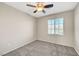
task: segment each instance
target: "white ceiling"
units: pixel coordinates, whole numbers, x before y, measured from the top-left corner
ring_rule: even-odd
[[[8,5],[20,10],[26,13],[27,13],[32,16],[36,17],[40,17],[48,15],[57,13],[66,11],[74,9],[77,4],[77,2],[45,2],[45,4],[48,4],[53,3],[54,5],[54,7],[45,9],[46,13],[45,14],[41,12],[34,13],[32,12],[36,9],[31,7],[26,6],[27,3],[30,4],[36,5],[35,4],[34,2],[5,2],[5,4],[9,4]]]

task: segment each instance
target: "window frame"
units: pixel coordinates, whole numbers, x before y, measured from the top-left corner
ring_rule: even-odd
[[[63,18],[63,34],[62,35],[60,34],[56,34],[55,30],[56,30],[55,26],[56,28],[55,23],[54,21],[54,34],[51,33],[50,35],[48,32],[48,35],[53,36],[51,35],[56,36],[64,36],[64,30],[65,32],[64,25],[65,21],[64,23],[65,20],[64,17],[54,17],[56,18],[47,19],[49,20],[54,20],[58,18]],[[59,25],[57,26],[59,27]],[[52,22],[53,21],[51,21],[51,22]],[[49,25],[49,24],[48,23],[48,25]],[[52,24],[51,25],[52,27]],[[59,29],[60,28],[58,28],[58,29]],[[49,30],[49,29],[48,28],[48,30]],[[51,28],[51,30],[52,30],[52,29]]]

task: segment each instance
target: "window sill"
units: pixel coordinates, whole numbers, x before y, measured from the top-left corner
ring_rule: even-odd
[[[63,35],[55,34],[48,34],[48,36],[64,36],[64,33]]]

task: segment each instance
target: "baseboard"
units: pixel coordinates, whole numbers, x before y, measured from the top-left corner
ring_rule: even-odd
[[[79,49],[75,47],[74,49],[75,49],[79,56]]]
[[[75,48],[73,47],[75,46],[65,45],[67,44],[62,44],[58,43],[45,40],[40,40],[39,38],[39,41],[43,41],[56,44],[66,46]]]
[[[2,56],[12,51],[22,47],[23,46],[24,46],[36,40],[29,40],[31,41],[26,41],[28,42],[16,48],[12,49],[8,51],[7,51],[0,56]]]

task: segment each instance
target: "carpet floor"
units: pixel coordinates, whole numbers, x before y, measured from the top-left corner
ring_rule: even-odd
[[[78,56],[78,55],[74,48],[61,45],[51,43],[37,40],[29,44],[15,50],[4,55],[2,56]]]

